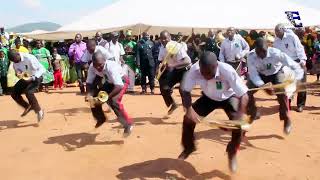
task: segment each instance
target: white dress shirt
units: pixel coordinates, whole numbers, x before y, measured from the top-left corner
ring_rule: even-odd
[[[222,62],[234,62],[236,61],[236,57],[242,58],[246,56],[246,55],[250,50],[250,48],[248,44],[241,35],[235,34],[233,40],[231,41],[230,42],[229,38],[224,39],[221,45],[220,53],[219,56],[219,60]]]
[[[17,75],[18,74],[25,72],[27,72],[34,78],[32,79],[39,78],[46,72],[46,71],[44,67],[43,67],[35,56],[27,53],[19,53],[21,58],[21,61],[18,63],[13,63],[13,67]]]
[[[182,45],[177,54],[173,55],[170,55],[166,58],[170,58],[168,60],[168,64],[173,64],[178,63],[183,60],[185,59],[183,58],[187,58],[190,64],[191,64],[191,60],[188,55],[186,49],[187,49],[182,43]],[[162,45],[161,44],[158,58],[158,60],[161,62],[165,59],[168,53],[166,47],[165,47]]]
[[[118,42],[117,41],[115,45],[111,40],[110,42],[106,44],[105,48],[108,50],[111,55],[115,60],[118,64],[121,64],[120,60],[120,56],[126,55],[125,54],[125,52],[122,44]]]
[[[196,62],[187,73],[182,83],[182,87],[184,91],[191,92],[194,86],[200,85],[203,92],[206,96],[213,100],[218,101],[223,101],[228,99],[232,96],[240,97],[244,95],[248,90],[248,88],[234,69],[233,67],[226,63],[218,62],[218,65],[215,77],[210,80],[206,80],[201,74],[199,64],[199,62]]]
[[[95,54],[97,52],[103,53],[102,54],[106,60],[110,60],[112,57],[112,56],[104,47],[100,46],[96,46],[95,50]],[[91,62],[92,60],[93,53],[92,55],[87,49],[84,54],[81,58],[81,61],[87,63]]]
[[[85,81],[89,84],[91,84],[93,83],[96,76],[99,76],[105,78],[106,81],[108,81],[108,83],[116,85],[123,86],[124,84],[122,80],[123,75],[124,77],[123,71],[121,65],[120,65],[114,61],[108,61],[108,59],[105,63],[105,64],[104,68],[102,72],[97,71],[92,64],[89,66],[87,80]]]
[[[304,64],[307,59],[304,48],[299,39],[298,36],[291,31],[292,32],[284,32],[284,35],[282,39],[281,39],[277,37],[276,38],[273,44],[273,48],[274,47],[281,50],[281,51],[285,53],[294,60],[300,59],[301,61],[302,59]]]
[[[279,72],[282,68],[286,66],[290,68],[295,72],[295,76],[297,80],[301,80],[303,77],[304,72],[300,65],[293,60],[287,55],[279,50],[275,48],[269,47],[267,51],[267,56],[263,59],[257,56],[257,55],[254,49],[249,53],[247,63],[248,61],[248,71],[249,79],[258,87],[259,87],[265,84],[262,80],[260,76],[260,74],[266,76],[274,75],[275,74]]]

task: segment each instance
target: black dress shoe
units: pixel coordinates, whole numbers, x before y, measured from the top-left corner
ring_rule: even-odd
[[[168,115],[170,115],[179,107],[174,103],[173,103],[170,108],[168,112]]]
[[[32,109],[32,107],[30,106],[28,106],[21,115],[21,117],[23,117],[27,115]]]
[[[104,120],[102,121],[98,121],[95,126],[95,128],[99,128],[101,126],[107,121]]]
[[[194,148],[189,150],[184,150],[178,157],[178,159],[183,160],[187,159],[192,152],[196,151],[196,149]]]

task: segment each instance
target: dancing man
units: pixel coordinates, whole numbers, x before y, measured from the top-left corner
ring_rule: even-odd
[[[289,68],[294,71],[297,80],[301,80],[303,76],[303,70],[300,65],[293,60],[287,55],[276,48],[268,47],[267,40],[262,38],[258,38],[255,43],[255,49],[249,53],[248,58],[249,79],[247,84],[249,88],[263,87],[267,83],[278,84],[283,83],[280,76],[284,74],[283,67]],[[284,120],[284,128],[283,130],[285,134],[289,134],[291,130],[291,121],[289,115],[289,102],[288,97],[284,94],[277,94],[277,98],[279,105],[280,120]],[[257,111],[255,100],[253,95],[257,91],[251,91],[247,94],[249,95],[248,112],[252,119],[258,119],[261,117]],[[271,88],[266,90],[267,93],[271,95],[274,94],[274,90]]]
[[[172,114],[174,110],[176,110],[178,106],[177,105],[172,97],[173,89],[176,84],[181,82],[185,73],[190,69],[191,64],[191,60],[186,51],[184,48],[179,48],[177,53],[173,55],[168,55],[169,52],[167,51],[166,46],[169,42],[172,43],[171,37],[169,32],[165,30],[160,33],[160,38],[162,46],[160,48],[159,57],[158,57],[160,62],[162,63],[167,60],[167,65],[165,70],[161,76],[159,80],[161,94],[166,104],[169,108],[168,115]],[[179,93],[180,91],[180,95],[182,95],[182,91],[180,87]],[[165,59],[165,58],[169,58],[170,59]]]
[[[114,61],[107,60],[101,52],[95,52],[92,57],[92,63],[89,68],[88,73],[87,81],[88,99],[96,96],[101,91],[106,91],[108,94],[108,99],[107,103],[113,110],[117,116],[119,121],[124,127],[124,136],[130,135],[132,128],[133,122],[127,113],[122,103],[122,98],[126,91],[128,87],[129,83],[128,77],[123,75],[121,65]],[[92,113],[94,117],[97,121],[96,128],[100,127],[106,120],[105,114],[102,109],[102,105],[100,104],[91,109]],[[105,80],[102,87],[98,87],[102,79]]]
[[[219,56],[219,60],[226,63],[230,64],[238,73],[239,74],[241,74],[241,69],[244,67],[241,67],[245,61],[245,59],[244,59],[248,52],[249,52],[250,48],[247,42],[243,39],[241,35],[237,34],[236,35],[235,28],[231,27],[227,29],[227,38],[223,40],[220,51]]]
[[[39,104],[34,94],[37,90],[43,79],[42,75],[46,72],[44,67],[40,63],[36,57],[30,54],[26,53],[21,53],[14,51],[16,50],[11,50],[8,55],[9,60],[13,62],[13,66],[17,76],[21,78],[15,85],[11,96],[16,102],[19,105],[25,109],[21,116],[23,117],[27,115],[33,109],[37,115],[38,121],[39,123],[43,119],[44,113]],[[27,102],[23,99],[21,94],[25,93],[27,98],[29,102]],[[22,77],[25,72],[30,76],[25,78]]]
[[[246,111],[248,100],[247,92],[248,90],[245,84],[233,68],[228,64],[217,61],[216,55],[212,52],[207,51],[200,57],[200,61],[194,64],[186,75],[182,85],[183,93],[183,105],[187,110],[183,121],[182,144],[184,148],[183,152],[179,155],[179,159],[186,159],[192,152],[196,150],[195,143],[194,131],[196,124],[200,121],[198,116],[205,117],[216,109],[220,108],[224,110],[228,116],[230,120],[239,120],[242,118]],[[231,140],[228,144],[226,150],[228,154],[229,165],[230,171],[235,171],[237,167],[236,154],[241,142],[242,136],[242,130],[238,129],[239,130],[232,130],[232,136]],[[201,97],[197,101],[192,104],[191,92],[194,86],[200,85],[203,93]]]
[[[304,48],[299,39],[299,37],[290,30],[286,31],[284,25],[282,24],[278,24],[275,28],[276,39],[275,40],[273,46],[286,54],[292,59],[296,62],[300,64],[304,71],[304,74],[302,79],[300,81],[304,83],[307,82],[307,75],[306,63],[307,57]],[[297,98],[297,112],[302,112],[306,102],[307,96],[307,92],[299,92]]]

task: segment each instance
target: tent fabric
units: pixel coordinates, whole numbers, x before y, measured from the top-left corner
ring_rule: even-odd
[[[72,23],[64,26],[54,32],[38,33],[38,32],[26,34],[27,37],[49,40],[71,39],[74,38],[75,33],[79,32],[86,36],[92,37],[98,30],[105,33],[123,29],[132,29],[133,34],[139,34],[143,31],[147,31],[152,34],[158,34],[161,30],[166,29],[173,33],[181,32],[185,34],[190,34],[192,30],[196,33],[207,32],[209,28],[220,29],[224,29],[232,26],[241,29],[253,29],[262,30],[273,29],[277,23],[282,23],[291,24],[284,11],[299,11],[301,20],[304,26],[309,26],[318,25],[319,23],[316,17],[320,17],[320,11],[294,3],[289,0],[270,0],[266,1],[258,0],[242,0],[238,1],[230,0],[163,0],[120,0],[99,10],[91,13]]]

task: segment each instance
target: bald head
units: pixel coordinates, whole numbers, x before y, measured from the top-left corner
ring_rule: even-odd
[[[142,35],[143,39],[147,41],[148,39],[149,41],[150,37],[148,33],[147,32],[143,32]]]
[[[166,30],[165,30],[161,32],[160,35],[160,40],[163,46],[167,46],[166,45],[170,40],[171,42],[171,37],[169,32]]]
[[[92,62],[94,67],[98,72],[102,72],[103,71],[106,60],[102,53],[100,52],[95,52],[94,54],[93,52],[92,58]]]
[[[232,41],[234,37],[235,33],[236,32],[234,27],[229,27],[227,30],[226,34],[230,41]]]
[[[95,37],[97,41],[101,41],[102,39],[102,34],[99,30],[98,33],[97,31]]]
[[[259,58],[263,59],[267,56],[268,44],[266,39],[262,38],[258,38],[255,42],[255,51],[258,57],[261,57]]]
[[[203,77],[208,80],[212,79],[215,76],[218,63],[216,55],[212,52],[208,51],[205,51],[201,56],[199,61],[200,71]]]
[[[276,36],[277,37],[281,39],[283,38],[285,30],[285,28],[284,24],[277,24],[275,28],[275,32]]]

